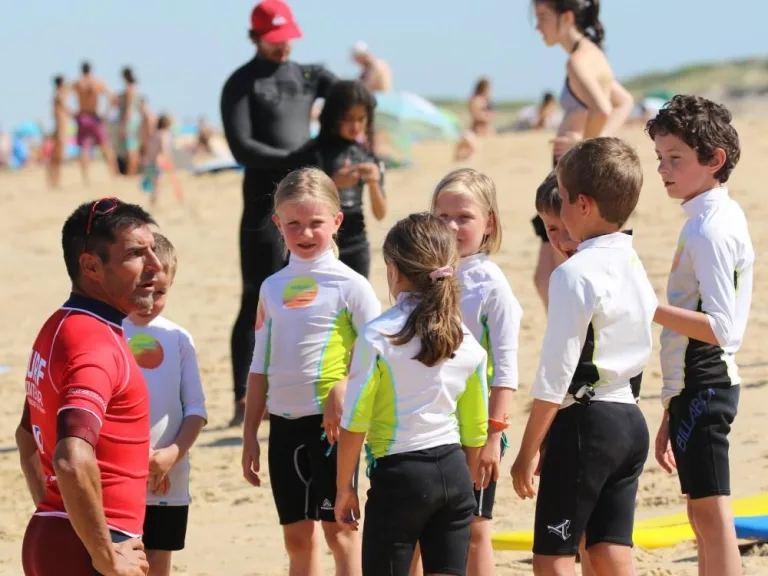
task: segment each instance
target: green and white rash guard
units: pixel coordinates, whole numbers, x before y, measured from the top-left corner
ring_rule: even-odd
[[[485,254],[476,254],[461,259],[457,274],[457,278],[461,286],[461,307],[464,323],[478,342],[482,345],[488,355],[487,381],[491,387],[504,387],[516,390],[519,384],[518,363],[519,332],[523,313],[522,309],[501,269]]]
[[[350,432],[367,433],[369,449],[374,458],[459,443],[469,447],[483,446],[487,440],[488,418],[488,390],[486,376],[486,353],[466,328],[463,341],[453,357],[429,368],[414,358],[422,346],[418,337],[401,346],[393,345],[390,337],[401,330],[414,307],[414,295],[399,294],[396,305],[368,324],[356,344],[345,399],[341,426]]]
[[[261,287],[256,324],[254,352],[250,372],[267,375],[268,384],[267,407],[269,413],[288,418],[298,418],[310,415],[322,414],[327,396],[335,384],[347,377],[350,357],[357,335],[367,322],[377,317],[381,311],[380,303],[367,279],[344,264],[330,250],[313,260],[304,260],[292,255],[287,266],[264,281]]]

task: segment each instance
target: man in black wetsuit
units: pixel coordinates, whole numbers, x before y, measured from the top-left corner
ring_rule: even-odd
[[[225,83],[221,98],[221,111],[224,133],[233,156],[244,168],[243,192],[244,208],[240,226],[240,252],[243,289],[240,311],[233,329],[231,345],[235,399],[235,413],[230,425],[242,424],[247,379],[254,343],[254,330],[260,287],[265,278],[282,268],[285,260],[281,238],[271,219],[275,186],[285,174],[285,170],[270,168],[270,162],[283,157],[306,142],[310,136],[311,109],[315,99],[323,97],[337,78],[321,66],[301,65],[288,60],[291,50],[291,42],[302,35],[289,6],[280,0],[263,0],[252,11],[250,38],[257,48],[256,56],[233,73]]]

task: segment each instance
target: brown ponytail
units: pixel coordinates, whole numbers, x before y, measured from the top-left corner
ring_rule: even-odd
[[[385,261],[394,265],[402,275],[412,283],[415,302],[415,307],[400,332],[390,336],[395,345],[404,345],[414,338],[420,338],[421,348],[414,358],[430,368],[452,357],[463,341],[463,333],[458,282],[455,275],[459,259],[455,238],[446,225],[438,218],[428,213],[411,214],[396,223],[387,235],[382,249]]]

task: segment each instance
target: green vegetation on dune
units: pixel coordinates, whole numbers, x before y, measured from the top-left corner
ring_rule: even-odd
[[[675,93],[705,93],[719,87],[742,88],[768,86],[768,57],[754,57],[721,62],[691,64],[667,71],[655,71],[622,80],[624,84],[637,99],[652,91],[666,90]],[[521,108],[538,102],[538,97],[528,100],[495,101],[496,109],[506,115],[512,114]],[[467,104],[466,100],[436,97],[430,99],[434,104],[464,116]]]

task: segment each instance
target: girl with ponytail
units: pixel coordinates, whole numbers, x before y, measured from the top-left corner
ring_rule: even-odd
[[[560,98],[564,116],[554,140],[553,153],[553,166],[577,141],[600,136],[613,136],[625,122],[631,113],[634,103],[631,95],[615,78],[610,65],[602,49],[605,34],[605,30],[599,18],[599,0],[532,0],[537,20],[537,28],[547,46],[559,45],[569,54],[566,76]],[[533,220],[534,229],[542,241],[538,263],[534,278],[537,290],[543,302],[547,305],[549,277],[556,266],[561,263],[548,243],[545,226],[537,215]]]
[[[439,218],[426,213],[412,215],[398,222],[388,233],[383,248],[390,294],[397,300],[393,307],[366,326],[356,341],[345,398],[338,449],[336,517],[341,526],[356,531],[360,517],[359,503],[354,480],[360,452],[366,437],[370,479],[363,536],[363,575],[408,576],[416,544],[420,543],[425,574],[465,574],[470,544],[470,528],[476,506],[473,488],[491,475],[491,466],[483,466],[478,455],[488,436],[487,354],[462,323],[459,286],[456,277],[459,258],[454,234]]]

